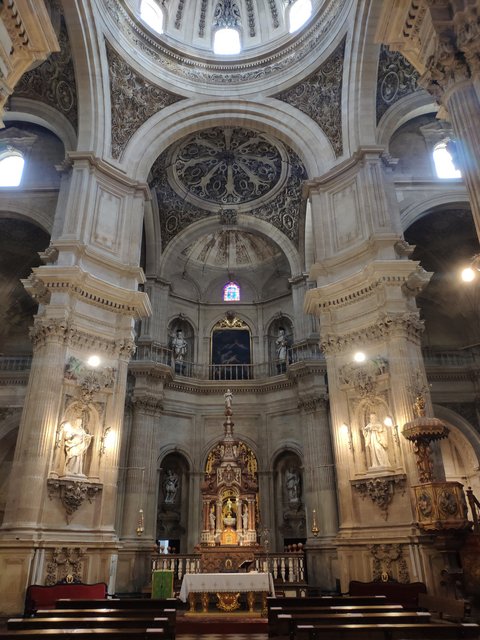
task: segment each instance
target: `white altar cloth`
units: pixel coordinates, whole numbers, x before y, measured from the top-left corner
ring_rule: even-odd
[[[270,573],[255,573],[211,573],[185,574],[183,578],[179,597],[183,602],[187,602],[189,593],[246,592],[267,592],[271,595],[275,595],[273,579]]]

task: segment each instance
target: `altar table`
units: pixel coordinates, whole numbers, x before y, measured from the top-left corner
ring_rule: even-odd
[[[266,594],[275,595],[273,579],[271,573],[211,573],[185,574],[183,578],[179,598],[184,602],[189,601],[190,612],[195,612],[195,594],[200,594],[203,612],[208,612],[209,594],[216,594],[218,598],[218,608],[228,611],[233,611],[239,607],[238,598],[241,593],[246,593],[249,611],[253,612],[255,593],[261,592],[262,596],[262,614],[266,614]]]

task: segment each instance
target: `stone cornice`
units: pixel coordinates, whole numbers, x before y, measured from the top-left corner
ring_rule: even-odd
[[[82,331],[74,327],[71,322],[63,318],[49,318],[37,317],[33,326],[30,331],[30,335],[34,348],[37,349],[43,346],[49,342],[55,342],[84,350],[95,351],[99,351],[115,357],[130,359],[135,350],[135,346],[134,341],[130,338],[126,338],[110,339]]]
[[[375,295],[377,289],[382,286],[391,286],[400,287],[407,286],[413,295],[417,290],[411,278],[416,274],[419,263],[409,260],[376,260],[364,267],[362,271],[354,273],[348,277],[307,291],[305,296],[304,307],[305,312],[315,315],[319,315],[326,310],[339,308],[354,304],[361,300]],[[425,272],[426,276],[431,275]]]
[[[341,353],[351,349],[361,344],[371,343],[387,339],[392,335],[396,335],[403,334],[407,339],[416,344],[420,345],[421,338],[424,328],[424,323],[419,318],[419,313],[408,312],[400,315],[386,314],[381,317],[373,324],[359,330],[353,331],[344,335],[334,335],[330,334],[322,335],[320,345],[322,352],[329,354]]]
[[[382,163],[381,157],[385,150],[384,146],[372,145],[370,146],[362,146],[347,159],[334,166],[331,170],[319,177],[314,178],[303,182],[302,196],[307,199],[312,193],[330,188],[330,183],[342,176],[357,170],[359,165],[367,159],[372,159]]]
[[[151,193],[148,184],[141,182],[132,179],[119,169],[98,157],[92,152],[69,151],[61,169],[69,171],[77,164],[83,163],[94,169],[127,188],[141,193],[146,201],[151,199]]]
[[[123,288],[100,279],[83,270],[80,266],[65,266],[45,265],[33,269],[29,278],[22,280],[23,285],[33,298],[42,303],[48,303],[52,293],[57,292],[67,293],[76,299],[119,315],[128,316],[136,319],[149,316],[152,312],[151,306],[148,296],[144,293]]]
[[[152,416],[157,416],[161,415],[163,408],[163,398],[152,395],[142,395],[138,397],[134,397],[132,401],[135,413],[140,413]]]

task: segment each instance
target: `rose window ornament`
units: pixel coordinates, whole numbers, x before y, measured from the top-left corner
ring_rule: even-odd
[[[175,186],[183,195],[216,205],[239,205],[251,202],[264,196],[282,186],[287,172],[288,163],[286,153],[282,146],[263,133],[241,128],[221,128],[217,127],[195,133],[190,136],[175,150],[171,159],[169,171]]]

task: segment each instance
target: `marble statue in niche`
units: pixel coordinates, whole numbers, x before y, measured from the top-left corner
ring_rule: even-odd
[[[368,468],[391,467],[391,464],[388,453],[388,438],[386,426],[379,420],[377,414],[373,412],[369,416],[369,422],[363,427],[362,431],[364,436],[367,455],[367,464]]]

